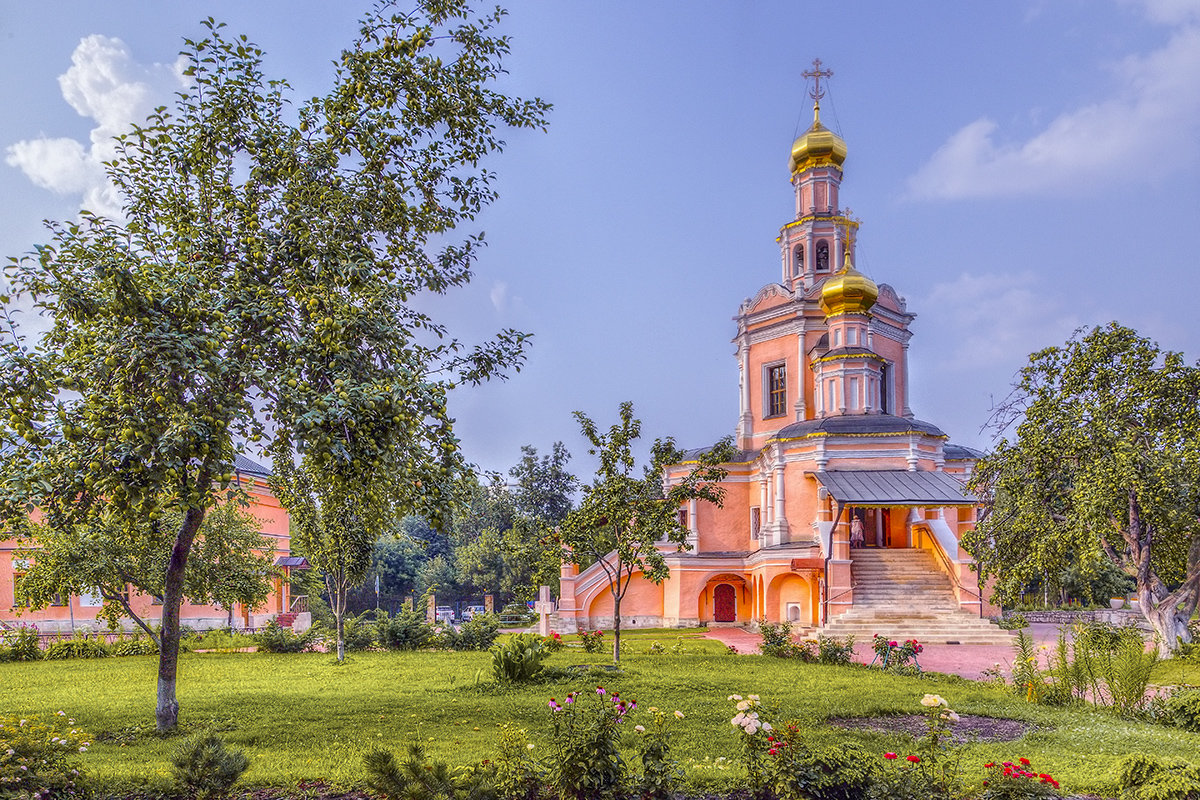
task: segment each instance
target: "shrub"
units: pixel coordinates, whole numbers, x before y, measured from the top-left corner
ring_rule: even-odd
[[[399,765],[390,751],[379,749],[368,751],[363,757],[368,786],[388,800],[404,800],[453,798],[457,800],[481,800],[495,796],[491,779],[493,771],[468,768],[451,769],[444,761],[429,761],[421,745],[414,743],[409,746],[408,755]]]
[[[584,631],[579,633],[579,638],[582,644],[584,651],[588,653],[597,653],[603,651],[603,631],[598,629],[591,632]]]
[[[1018,630],[1028,627],[1029,623],[1023,613],[1017,612],[1011,612],[1002,616],[997,622],[997,627],[1006,630]]]
[[[53,642],[45,650],[42,657],[49,660],[59,660],[77,658],[100,658],[112,655],[109,647],[102,640],[91,638],[77,633],[73,638]]]
[[[275,620],[271,620],[254,638],[263,649],[273,653],[297,653],[311,650],[320,632],[319,628],[312,628],[299,635],[290,629],[282,627]]]
[[[154,655],[158,653],[158,647],[154,640],[147,636],[135,635],[131,638],[121,638],[112,644],[112,655],[121,656]]]
[[[1200,732],[1200,689],[1192,688],[1175,692],[1164,702],[1164,714],[1167,721],[1186,730],[1194,732]]]
[[[741,747],[741,758],[746,769],[752,794],[761,796],[770,781],[770,765],[767,758],[774,739],[774,728],[767,718],[759,696],[754,694],[744,697],[734,693],[726,699],[735,703],[736,713],[730,721],[731,725],[739,729],[739,736]]]
[[[455,650],[478,651],[488,650],[494,643],[499,633],[499,619],[493,614],[476,614],[462,625],[458,632],[458,637],[453,646]],[[558,634],[553,634],[543,640],[543,645],[549,651],[556,649],[561,649],[561,637],[555,638]],[[551,640],[558,642],[558,648],[552,648],[546,644]]]
[[[249,759],[242,751],[229,749],[220,737],[212,733],[200,733],[186,739],[175,752],[172,763],[176,784],[181,792],[191,797],[205,799],[222,797],[228,793],[249,765]]]
[[[394,616],[389,619],[384,618],[379,621],[379,642],[385,648],[397,650],[417,650],[427,646],[431,643],[434,635],[432,627],[427,623],[423,614],[415,608],[405,606]]]
[[[792,637],[792,626],[790,622],[785,621],[777,625],[772,623],[763,623],[760,630],[762,638],[761,651],[763,655],[781,658],[789,658],[801,660],[810,664],[817,660],[817,652],[812,642],[795,642]]]
[[[543,646],[550,652],[558,652],[564,648],[565,644],[559,632],[551,631],[549,635],[543,638]]]
[[[447,622],[435,625],[432,630],[433,635],[430,641],[430,646],[439,650],[458,650],[460,637],[459,633],[452,624]]]
[[[859,745],[852,743],[825,744],[811,740],[796,724],[790,724],[781,732],[769,737],[768,766],[770,786],[780,800],[801,800],[805,798],[821,798],[825,800],[863,800],[874,779],[875,767],[871,754]]]
[[[1178,758],[1156,756],[1139,753],[1127,756],[1119,763],[1118,787],[1124,800],[1200,800],[1200,767]]]
[[[541,638],[534,634],[517,634],[512,636],[505,642],[491,648],[494,678],[498,681],[514,683],[531,681],[539,676],[543,670],[543,661],[549,656],[549,652],[542,647]]]
[[[21,624],[14,630],[8,630],[0,634],[0,642],[6,649],[6,660],[19,661],[32,661],[41,660],[43,655],[40,645],[38,630],[35,626]]]
[[[625,779],[626,766],[618,746],[619,726],[636,705],[622,700],[617,693],[609,693],[601,686],[593,692],[568,694],[565,703],[560,705],[552,698],[550,702],[552,731],[550,781],[560,797],[566,800],[591,800],[595,798],[611,798],[619,791]]]
[[[545,775],[545,771],[539,762],[532,758],[525,730],[505,724],[501,731],[498,756],[495,761],[496,774],[495,779],[496,790],[503,800],[538,800]]]
[[[1007,761],[1000,764],[990,763],[984,765],[988,772],[986,779],[982,783],[983,790],[979,796],[980,800],[1037,800],[1042,797],[1048,800],[1059,800],[1062,796],[1059,790],[1059,784],[1050,774],[1033,772],[1028,759],[1020,758],[1017,763]]]
[[[347,651],[362,651],[367,650],[375,646],[377,642],[377,625],[372,616],[374,612],[368,611],[356,616],[351,614],[345,614],[343,621],[343,638],[344,646]]]
[[[42,723],[35,717],[24,719],[13,717],[0,718],[0,784],[3,788],[0,792],[4,797],[57,797],[73,794],[79,787],[80,773],[73,760],[80,753],[86,752],[91,743],[83,740],[86,734],[74,726],[76,720],[67,718],[64,712],[59,711],[57,715],[63,719],[49,723]]]
[[[820,664],[847,665],[851,663],[854,653],[854,636],[848,636],[841,639],[818,634],[817,659]]]
[[[638,734],[637,751],[642,767],[641,775],[635,780],[636,795],[644,800],[667,800],[675,796],[675,790],[683,776],[677,760],[670,758],[671,742],[671,726],[675,720],[683,719],[683,713],[677,710],[669,717],[654,706],[647,710],[652,716],[649,729],[641,725],[634,726]]]

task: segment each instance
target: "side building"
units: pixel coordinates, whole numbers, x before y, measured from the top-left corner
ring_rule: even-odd
[[[246,491],[249,502],[246,511],[259,522],[265,550],[272,552],[279,573],[272,578],[271,592],[262,607],[250,608],[238,603],[232,609],[192,603],[185,598],[181,611],[182,624],[200,630],[231,625],[236,628],[258,627],[275,618],[283,624],[306,627],[310,620],[306,597],[292,595],[289,580],[291,571],[308,568],[307,561],[290,553],[289,516],[268,487],[269,469],[239,454],[235,463],[235,479]],[[31,558],[36,558],[36,547],[22,552],[16,540],[0,540],[0,629],[23,624],[36,626],[40,632],[69,634],[73,631],[94,631],[104,628],[105,623],[95,618],[103,602],[96,594],[74,595],[43,609],[34,610],[18,605],[17,588]],[[161,600],[132,591],[130,605],[142,619],[153,625],[161,621]],[[125,628],[132,629],[133,623],[126,619]]]
[[[846,143],[821,123],[818,92],[814,92],[814,122],[793,144],[790,159],[795,214],[780,230],[781,281],[764,286],[737,309],[735,345],[739,368],[738,460],[727,465],[724,507],[694,502],[678,512],[689,531],[687,551],[664,545],[671,576],[659,586],[636,575],[622,604],[622,626],[638,627],[757,624],[790,621],[797,629],[869,637],[876,631],[933,641],[982,643],[1010,641],[987,618],[999,612],[980,588],[971,558],[959,545],[961,535],[975,525],[979,502],[964,487],[981,453],[952,443],[936,425],[915,418],[909,406],[908,352],[914,315],[891,285],[879,285],[855,269],[855,237],[860,223],[839,206]],[[595,565],[581,571],[565,565],[555,625],[564,632],[611,626],[612,603],[604,570]],[[665,481],[677,480],[690,466],[686,463],[667,469]]]

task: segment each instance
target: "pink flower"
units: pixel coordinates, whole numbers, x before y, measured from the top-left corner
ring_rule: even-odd
[[[598,686],[596,690],[597,694],[603,697],[606,693],[605,689],[601,686]]]

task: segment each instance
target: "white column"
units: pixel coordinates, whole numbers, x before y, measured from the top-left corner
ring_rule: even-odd
[[[698,523],[697,519],[698,501],[695,497],[689,500],[688,515],[688,542],[695,548],[698,544]]]
[[[907,341],[902,344],[903,356],[903,390],[902,415],[906,417],[913,417],[909,402],[909,385],[910,381],[908,353],[908,343]]]
[[[779,531],[779,537],[775,543],[778,544],[784,542],[783,533],[786,529],[786,517],[784,503],[785,499],[784,484],[784,467],[781,462],[776,468],[775,473],[775,495],[774,499],[775,509],[775,518]]]

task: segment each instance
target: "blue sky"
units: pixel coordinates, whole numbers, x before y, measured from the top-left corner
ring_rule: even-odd
[[[534,333],[528,366],[511,380],[457,394],[453,407],[468,458],[497,470],[516,462],[521,445],[566,441],[582,473],[591,470],[570,412],[579,409],[608,424],[621,400],[633,400],[649,436],[672,435],[684,446],[701,446],[733,431],[737,410],[737,372],[730,342],[738,302],[780,277],[776,234],[793,209],[786,162],[792,140],[812,119],[803,73],[817,56],[835,72],[821,117],[849,143],[841,200],[862,220],[858,267],[878,282],[893,285],[917,315],[911,352],[913,411],[964,444],[987,447],[981,427],[1031,350],[1062,342],[1076,327],[1118,320],[1195,360],[1200,351],[1194,299],[1200,281],[1200,0],[1090,0],[839,4],[784,2],[512,2],[505,30],[514,38],[507,89],[554,102],[549,132],[511,134],[508,150],[489,165],[500,174],[501,199],[477,221],[490,240],[471,288],[428,303],[462,338],[478,340],[505,326]],[[325,90],[333,58],[354,34],[354,4],[305,1],[174,3],[137,1],[26,3],[4,0],[0,5],[0,255],[20,255],[42,238],[40,219],[68,219],[86,203],[106,203],[97,168],[109,134],[170,96],[181,38],[199,35],[198,19],[211,14],[266,48],[270,74],[289,78],[301,98]]]

